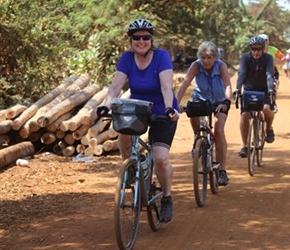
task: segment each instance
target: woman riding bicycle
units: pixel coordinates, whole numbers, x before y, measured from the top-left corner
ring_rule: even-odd
[[[113,98],[118,96],[128,80],[130,90],[131,94],[130,98],[153,102],[152,111],[153,114],[162,115],[166,115],[170,118],[166,121],[157,121],[152,124],[149,131],[153,149],[152,151],[156,174],[162,188],[164,196],[161,201],[161,209],[160,222],[169,222],[172,218],[172,205],[171,188],[173,173],[172,165],[169,161],[169,151],[176,131],[177,123],[179,117],[177,100],[174,95],[173,87],[173,69],[170,57],[167,51],[157,48],[153,42],[154,28],[150,21],[143,19],[137,19],[130,23],[127,32],[129,38],[130,50],[125,52],[121,57],[118,63],[114,78],[108,90],[104,106],[100,106],[95,110],[98,116],[109,111],[111,104]],[[131,146],[131,136],[120,134],[118,138],[118,144],[121,155],[123,159],[128,158],[130,154],[129,150]]]
[[[220,170],[218,183],[221,185],[227,185],[229,182],[226,171],[226,164],[227,144],[224,129],[231,102],[232,92],[230,78],[226,64],[219,59],[219,54],[217,46],[213,43],[209,41],[205,41],[199,46],[197,54],[198,60],[192,63],[177,93],[177,99],[180,104],[183,95],[193,79],[195,78],[195,85],[193,93],[191,96],[193,99],[210,100],[215,106],[214,114],[215,118],[214,132],[216,141],[217,157],[220,163]],[[197,116],[190,119],[193,130],[199,127],[199,120]]]
[[[237,89],[236,93],[240,95],[242,86],[245,90],[261,91],[266,93],[274,91],[274,86],[273,84],[274,78],[273,57],[269,53],[264,52],[265,42],[264,38],[258,36],[254,36],[249,39],[249,45],[250,51],[243,54],[240,60],[239,72],[237,82]],[[247,157],[247,138],[249,126],[250,113],[242,105],[241,110],[240,130],[242,139],[243,146],[238,155],[242,157]],[[268,97],[265,101],[263,111],[265,118],[267,134],[266,138],[266,142],[270,143],[274,141],[275,137],[272,125],[274,118],[274,113],[270,107],[270,98]]]

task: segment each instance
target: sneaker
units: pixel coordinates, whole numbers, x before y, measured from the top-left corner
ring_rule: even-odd
[[[275,138],[275,136],[274,132],[272,128],[271,128],[267,130],[267,135],[265,139],[267,143],[271,143],[274,142]]]
[[[172,217],[172,206],[173,204],[172,197],[170,196],[166,197],[162,197],[161,202],[161,208],[160,217],[159,221],[167,223],[167,222],[171,221]]]
[[[245,158],[247,157],[247,150],[248,152],[247,147],[244,147],[240,150],[239,155],[240,157]]]
[[[218,185],[221,186],[225,186],[229,183],[229,179],[225,170],[220,170],[219,172]]]

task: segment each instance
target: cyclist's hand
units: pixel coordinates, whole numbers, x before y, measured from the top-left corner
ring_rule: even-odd
[[[241,90],[237,89],[237,90],[233,92],[233,97],[236,101],[236,98],[241,96]]]
[[[102,116],[108,113],[109,112],[109,108],[106,106],[101,106],[97,107],[93,109],[92,110],[91,112],[92,116],[97,118]]]
[[[179,119],[179,115],[178,111],[170,107],[167,107],[165,110],[165,114],[173,121],[177,121]]]
[[[179,107],[180,113],[179,111],[180,114],[184,112],[185,112],[185,108],[181,105],[179,105]]]

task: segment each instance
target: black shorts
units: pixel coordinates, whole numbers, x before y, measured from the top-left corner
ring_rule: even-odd
[[[174,122],[168,119],[168,120],[155,121],[151,123],[151,125],[149,131],[149,135],[150,141],[153,146],[162,146],[169,149],[171,145],[176,131],[177,125],[177,121]]]

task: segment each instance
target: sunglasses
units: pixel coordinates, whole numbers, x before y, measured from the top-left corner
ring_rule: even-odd
[[[132,40],[137,41],[139,41],[142,37],[143,41],[147,41],[151,39],[153,37],[150,35],[132,35]]]
[[[254,51],[261,51],[265,48],[261,47],[251,47],[251,50]]]

